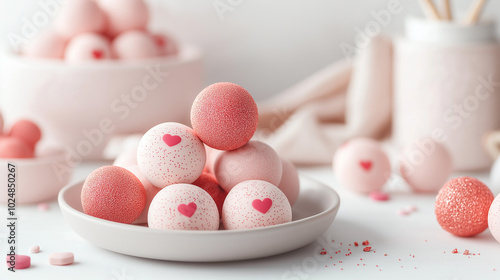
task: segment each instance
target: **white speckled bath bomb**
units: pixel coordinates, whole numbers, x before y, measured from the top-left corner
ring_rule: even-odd
[[[180,183],[193,183],[202,173],[205,165],[206,155],[204,145],[191,128],[178,123],[169,122],[160,124],[152,128],[144,134],[138,146],[137,157],[139,168],[146,178],[156,187],[163,188],[169,185]]]
[[[287,198],[283,192],[271,183],[259,180],[250,180],[238,184],[229,192],[223,205],[222,216],[224,228],[229,230],[236,229],[244,229],[262,227],[290,222],[292,219],[292,213],[290,204]]]
[[[500,243],[500,194],[496,196],[496,197],[493,201],[489,209],[488,218],[488,226],[491,233],[496,240]]]
[[[148,225],[150,228],[176,230],[218,230],[219,226],[219,213],[215,202],[207,192],[196,186],[189,184],[175,184],[163,189],[156,195],[151,204],[148,215]]]

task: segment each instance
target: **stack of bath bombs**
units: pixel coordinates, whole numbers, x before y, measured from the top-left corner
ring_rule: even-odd
[[[167,122],[155,126],[145,133],[136,148],[129,149],[117,158],[113,166],[104,166],[91,173],[85,182],[82,191],[82,204],[84,212],[93,216],[121,223],[147,223],[150,228],[172,230],[218,230],[221,220],[225,229],[246,229],[280,224],[292,221],[292,206],[299,196],[299,180],[297,171],[292,163],[282,158],[267,144],[251,139],[256,131],[258,120],[257,106],[251,95],[241,86],[231,83],[216,83],[202,90],[193,103],[191,111],[192,128],[179,123]]]
[[[142,0],[70,0],[65,2],[54,22],[53,27],[42,31],[41,33],[22,48],[21,53],[28,57],[32,57],[56,59],[63,59],[69,62],[94,61],[112,59],[133,60],[172,55],[177,53],[177,43],[170,37],[165,34],[159,34],[148,31],[149,13],[146,3]]]
[[[29,120],[19,120],[13,124],[8,133],[4,134],[0,132],[0,154],[0,158],[31,158],[35,157],[35,151],[36,145],[41,138],[41,130],[36,124]],[[3,119],[0,114],[0,131],[3,132]]]

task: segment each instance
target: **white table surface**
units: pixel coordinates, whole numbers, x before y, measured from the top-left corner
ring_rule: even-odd
[[[50,211],[39,211],[36,206],[18,206],[19,227],[18,232],[19,254],[31,255],[32,261],[31,268],[13,273],[7,271],[5,265],[1,266],[0,279],[103,279],[124,280],[155,279],[360,279],[500,279],[500,244],[495,241],[488,230],[473,238],[458,238],[441,229],[434,216],[434,195],[415,195],[406,191],[396,179],[392,184],[390,201],[377,203],[367,197],[349,192],[338,185],[329,167],[300,168],[300,173],[314,178],[334,188],[341,196],[341,207],[335,220],[327,232],[311,244],[291,252],[267,258],[245,261],[218,263],[188,263],[148,260],[114,253],[92,245],[72,231],[64,220],[56,201],[50,202]],[[48,255],[53,252],[70,251],[75,253],[75,265],[62,267],[48,265]],[[72,182],[82,180],[94,169],[107,163],[99,162],[81,164],[73,174]],[[6,226],[1,226],[0,231],[0,254],[7,255]],[[397,211],[413,205],[418,210],[403,217]],[[324,247],[331,258],[317,258],[318,246]],[[368,239],[373,252],[363,252],[361,243]],[[39,245],[42,251],[38,254],[29,254],[29,247]],[[472,174],[489,184],[487,173]],[[462,255],[465,249],[470,250],[471,256]],[[451,254],[454,248],[458,248],[459,254]],[[354,241],[359,241],[360,247],[354,247]],[[7,219],[4,212],[0,218]]]

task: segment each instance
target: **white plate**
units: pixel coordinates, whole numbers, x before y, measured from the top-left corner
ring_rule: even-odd
[[[279,254],[293,250],[309,244],[328,229],[335,217],[340,205],[340,198],[333,189],[317,181],[301,176],[301,191],[298,199],[293,208],[293,221],[289,223],[261,228],[240,230],[198,231],[152,229],[142,226],[122,224],[93,217],[83,213],[80,198],[83,182],[65,187],[59,194],[59,205],[66,220],[76,233],[93,244],[111,251],[133,256],[162,260],[200,262],[232,261],[259,258]]]

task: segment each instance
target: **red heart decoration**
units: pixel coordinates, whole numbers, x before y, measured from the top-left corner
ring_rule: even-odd
[[[268,212],[272,205],[272,201],[270,198],[266,198],[262,200],[258,199],[256,199],[252,202],[252,206],[258,211],[264,214]]]
[[[369,171],[371,169],[372,165],[372,161],[360,161],[360,163],[359,163],[362,168],[367,171]]]
[[[93,49],[92,54],[95,59],[101,59],[103,56],[103,52],[100,50],[94,50]]]
[[[174,146],[181,142],[181,137],[176,135],[165,134],[163,137],[163,141],[170,147]]]
[[[156,36],[155,39],[157,45],[161,47],[165,46],[165,42],[166,43],[164,39],[162,37],[158,36]]]
[[[194,214],[197,208],[197,206],[194,202],[190,202],[190,203],[186,205],[187,204],[181,204],[178,206],[178,210],[181,214],[185,216],[190,217]]]

